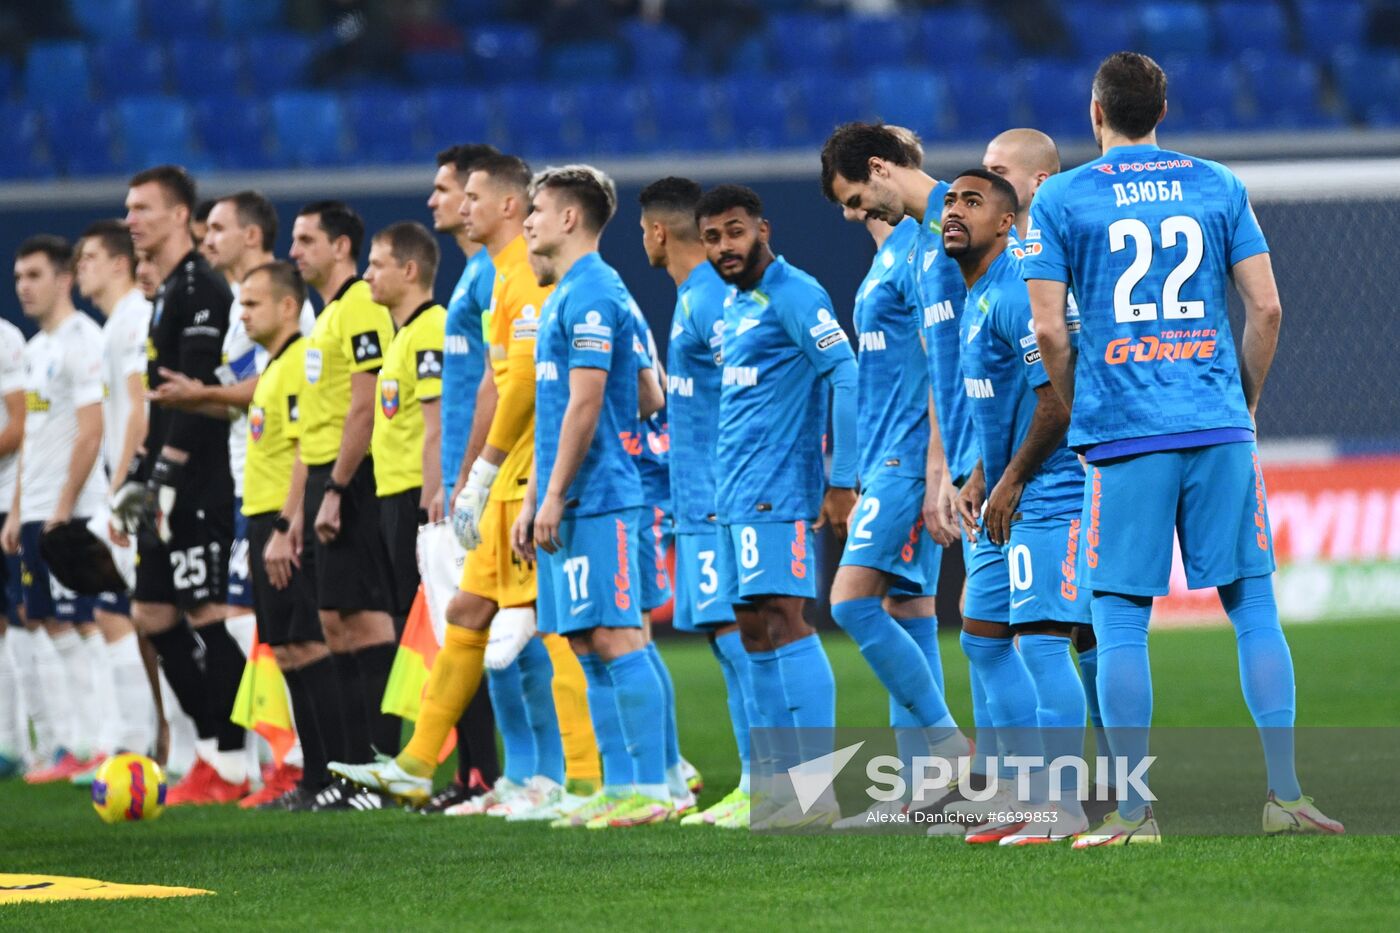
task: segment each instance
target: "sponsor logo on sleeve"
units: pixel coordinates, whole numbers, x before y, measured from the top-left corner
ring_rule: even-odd
[[[362,363],[382,358],[382,351],[379,345],[378,333],[374,331],[368,331],[355,335],[352,340],[353,352],[355,362]]]
[[[416,374],[418,379],[441,379],[443,367],[441,353],[432,349],[418,350],[415,355],[416,363]]]
[[[400,407],[399,388],[398,381],[385,379],[381,384],[380,399],[381,409],[386,419],[392,420],[399,411]]]
[[[603,323],[603,315],[598,310],[590,310],[585,315],[583,321],[574,325],[573,331],[574,335],[590,335],[602,337],[611,337],[612,329],[610,325]]]
[[[840,327],[829,309],[823,308],[817,312],[817,323],[809,329],[809,334],[814,337]],[[867,287],[866,294],[869,294],[870,288],[879,284],[878,279]]]
[[[576,337],[572,339],[572,344],[573,349],[583,351],[593,351],[597,352],[610,353],[612,348],[611,341],[600,337]]]
[[[848,339],[844,331],[837,329],[837,330],[824,336],[817,340],[816,345],[818,350],[824,351],[835,345],[848,342]]]
[[[322,352],[318,349],[307,349],[304,362],[306,380],[310,384],[315,384],[319,381],[323,368]]]

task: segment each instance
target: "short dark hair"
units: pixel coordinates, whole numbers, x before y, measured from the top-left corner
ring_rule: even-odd
[[[419,267],[418,284],[429,286],[433,283],[440,257],[440,250],[434,235],[423,225],[415,221],[401,221],[384,228],[375,234],[374,242],[387,243],[395,261],[401,265],[411,261],[416,262]]]
[[[721,184],[705,192],[697,201],[694,211],[697,222],[703,218],[721,214],[736,208],[742,209],[751,217],[756,219],[763,217],[763,204],[757,193],[749,187],[736,184]]]
[[[207,222],[208,216],[219,199],[205,199],[199,201],[195,206],[192,212],[191,217],[192,222],[196,222],[203,223]]]
[[[532,197],[541,190],[548,189],[563,192],[581,208],[585,222],[593,232],[600,234],[615,212],[617,201],[615,184],[609,176],[591,165],[581,164],[572,164],[558,167],[549,167],[534,176],[529,192]]]
[[[1015,214],[1019,211],[1019,199],[1015,189],[1005,177],[981,167],[974,167],[960,172],[953,181],[965,177],[973,177],[985,180],[989,182],[994,193],[1000,196],[1005,203],[1007,212]]]
[[[861,183],[869,180],[869,158],[876,157],[902,167],[920,167],[922,163],[916,136],[911,142],[910,134],[906,135],[888,125],[877,123],[853,122],[838,126],[824,144],[821,154],[821,183],[824,196],[829,200],[836,201],[833,187],[835,174],[839,174],[851,182]]]
[[[459,181],[465,183],[466,178],[481,160],[500,155],[499,149],[491,145],[480,143],[466,143],[448,147],[440,151],[436,156],[438,166],[452,165]]]
[[[159,185],[169,199],[189,209],[193,217],[197,199],[197,187],[194,179],[183,167],[171,164],[165,164],[149,168],[137,173],[130,179],[128,187],[136,187],[153,182]]]
[[[280,297],[290,296],[296,299],[298,308],[303,306],[307,298],[307,288],[296,266],[290,262],[274,260],[255,267],[243,276],[243,281],[247,282],[254,274],[263,273],[268,275],[274,294]]]
[[[682,213],[693,216],[696,207],[702,196],[702,188],[698,183],[690,179],[676,176],[669,176],[657,180],[646,186],[639,195],[639,202],[643,211],[658,210]]]
[[[343,201],[335,200],[322,200],[308,203],[298,212],[298,216],[318,216],[320,225],[332,242],[341,237],[347,237],[350,242],[350,256],[352,260],[358,261],[366,227],[361,217]]]
[[[1160,119],[1167,95],[1167,78],[1162,68],[1149,56],[1135,52],[1123,51],[1109,55],[1100,65],[1093,81],[1093,96],[1101,105],[1106,123],[1114,130],[1132,139],[1140,139],[1150,134]]]
[[[41,253],[45,255],[59,274],[71,272],[73,263],[73,247],[64,237],[52,234],[36,234],[25,239],[18,248],[15,255],[16,261],[32,255]]]
[[[514,188],[522,192],[528,192],[532,178],[531,170],[524,160],[516,156],[496,153],[479,159],[471,166],[470,172],[482,172],[489,176],[494,182]]]
[[[261,230],[263,251],[273,251],[278,231],[278,218],[275,208],[270,200],[260,192],[253,190],[244,190],[218,200],[231,202],[236,210],[239,222],[243,227],[255,226]]]
[[[133,276],[137,260],[131,235],[124,222],[118,219],[104,219],[93,222],[81,234],[81,240],[94,239],[100,241],[105,252],[112,257],[123,257],[128,261],[129,271]]]

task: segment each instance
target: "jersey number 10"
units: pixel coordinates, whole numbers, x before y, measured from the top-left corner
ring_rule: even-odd
[[[1137,250],[1131,264],[1118,280],[1114,289],[1114,310],[1116,323],[1136,323],[1158,319],[1158,304],[1154,302],[1133,302],[1132,292],[1150,270],[1154,246],[1151,232],[1146,223],[1134,218],[1116,220],[1108,229],[1111,252],[1118,252],[1126,248],[1131,239]],[[1161,301],[1163,319],[1192,319],[1205,317],[1205,302],[1200,300],[1182,300],[1179,294],[1183,285],[1199,269],[1204,253],[1204,237],[1199,223],[1191,216],[1175,215],[1164,219],[1159,227],[1162,248],[1175,248],[1180,237],[1185,239],[1186,252],[1180,263],[1169,273],[1163,285]]]

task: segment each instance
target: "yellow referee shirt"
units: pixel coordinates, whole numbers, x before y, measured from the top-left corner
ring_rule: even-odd
[[[483,318],[483,328],[498,394],[498,400],[487,441],[492,446],[509,452],[491,488],[491,498],[498,501],[517,501],[524,498],[533,457],[534,407],[534,353],[539,320],[539,311],[552,288],[539,286],[528,261],[528,249],[521,235],[511,241],[492,261],[496,271],[490,308]]]
[[[243,514],[249,516],[282,510],[289,493],[300,433],[299,399],[303,391],[306,340],[298,333],[274,354],[258,380],[247,415],[247,446],[244,470]]]
[[[322,311],[308,339],[305,357],[305,386],[302,400],[302,419],[301,458],[311,466],[333,463],[338,455],[345,419],[350,403],[350,378],[353,373],[372,371],[383,365],[385,351],[393,335],[393,321],[387,309],[372,300],[369,285],[357,276],[348,281]]]
[[[384,497],[423,486],[422,461],[425,432],[421,403],[438,399],[441,395],[446,310],[440,305],[428,302],[418,308],[393,336],[378,375],[371,452],[373,457],[377,496]]]

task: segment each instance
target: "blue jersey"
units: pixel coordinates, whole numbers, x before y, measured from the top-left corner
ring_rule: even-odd
[[[944,197],[949,187],[946,182],[939,182],[930,193],[920,231],[915,262],[930,380],[945,454],[953,481],[960,483],[971,473],[977,458],[976,446],[959,364],[959,337],[957,319],[964,306],[966,288],[959,266],[943,250],[941,216]]]
[[[1037,403],[1036,389],[1049,383],[1036,343],[1028,291],[1021,277],[1020,265],[1010,252],[1002,252],[967,294],[966,305],[960,320],[961,367],[988,491],[996,486],[1015,452],[1021,447],[1027,435]],[[1051,517],[1081,510],[1085,475],[1076,455],[1062,442],[1024,486],[1018,510],[1024,517]]]
[[[481,249],[467,260],[466,266],[453,292],[447,309],[442,380],[441,425],[441,466],[444,483],[449,488],[455,482],[468,441],[475,407],[476,393],[486,368],[487,353],[481,315],[489,308],[494,280],[494,268],[486,249]]]
[[[608,371],[603,403],[591,445],[565,496],[569,516],[585,516],[643,505],[641,482],[634,456],[627,448],[635,444],[638,406],[636,344],[637,332],[632,310],[633,301],[619,275],[594,251],[575,261],[543,305],[536,347],[536,398],[535,463],[539,496],[543,497],[556,460],[560,431],[569,399],[569,373],[572,368],[594,368]]]
[[[644,420],[638,422],[635,446],[645,502],[648,507],[659,507],[670,512],[670,490],[668,458],[669,439],[665,406],[661,410]],[[634,301],[632,307],[636,331],[634,347],[637,354],[639,371],[652,368],[658,353],[654,338],[643,314]]]
[[[854,360],[849,340],[832,313],[830,297],[815,279],[778,258],[771,263],[754,290],[733,290],[724,307],[723,361],[718,444],[717,512],[720,523],[812,521],[819,513],[825,487],[823,441],[828,422],[829,392],[821,377],[843,361]]]
[[[892,231],[876,255],[856,295],[853,316],[859,344],[859,422],[860,474],[863,486],[881,469],[903,476],[923,479],[929,434],[928,411],[929,378],[920,336],[920,304],[914,268],[920,224],[908,217]]]
[[[1223,165],[1146,145],[1117,147],[1086,165],[1046,180],[1032,205],[1032,225],[1040,231],[1040,250],[1023,261],[1024,278],[1072,282],[1082,319],[1069,444],[1096,459],[1254,438],[1228,318],[1227,285],[1234,264],[1268,250],[1241,181]]]
[[[670,435],[670,484],[677,533],[692,534],[713,528],[710,519],[716,514],[716,450],[719,422],[724,305],[730,289],[709,262],[701,262],[679,286],[670,335],[667,360],[667,406]]]

